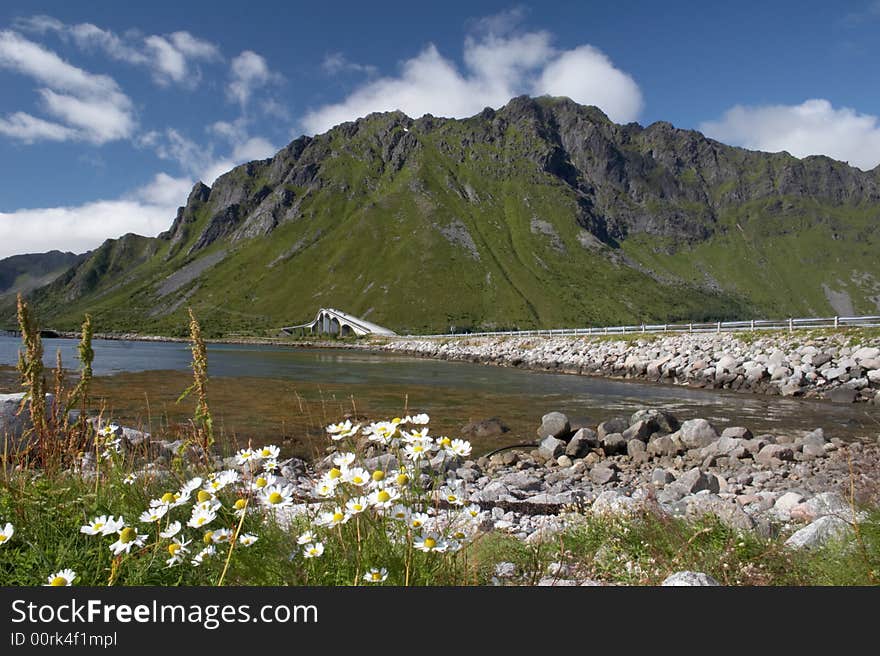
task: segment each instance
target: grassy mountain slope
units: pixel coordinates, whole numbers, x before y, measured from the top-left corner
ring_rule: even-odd
[[[218,179],[212,188],[197,184],[169,230],[153,240],[129,235],[106,243],[86,261],[32,296],[42,317],[55,328],[74,327],[86,310],[92,312],[100,329],[176,334],[185,327],[184,310],[191,304],[210,334],[269,331],[310,318],[319,306],[337,307],[402,332],[494,327],[549,327],[739,317],[878,312],[880,299],[880,173],[860,171],[823,157],[800,159],[733,148],[666,124],[616,126],[598,110],[563,99],[521,97],[497,111],[488,110],[468,119],[409,118],[400,113],[374,114],[312,138],[297,139],[271,159],[242,165]]]
[[[71,267],[84,259],[86,255],[78,255],[69,252],[65,253],[56,250],[45,253],[17,255],[0,259],[0,299],[14,297],[19,293],[27,293],[52,282]]]

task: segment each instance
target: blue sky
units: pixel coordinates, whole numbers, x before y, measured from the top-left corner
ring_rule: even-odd
[[[129,3],[7,0],[0,13],[0,256],[58,248],[82,251],[129,231],[153,235],[167,227],[196,179],[211,183],[218,174],[248,159],[267,157],[301,133],[312,134],[369,112],[400,108],[412,115],[467,116],[521,93],[567,95],[582,103],[598,105],[618,122],[666,120],[736,145],[797,155],[826,154],[868,170],[880,164],[880,78],[877,45],[880,34],[880,0],[716,3],[694,2],[554,2],[551,10],[536,3],[482,2],[414,3],[410,2],[304,3],[274,1]]]

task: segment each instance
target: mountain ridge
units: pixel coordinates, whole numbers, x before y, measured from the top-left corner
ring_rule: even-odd
[[[106,329],[178,332],[186,305],[192,305],[212,334],[271,330],[309,316],[320,305],[340,307],[402,332],[476,328],[541,327],[687,319],[722,319],[782,312],[799,315],[828,314],[844,298],[854,311],[880,311],[880,269],[876,257],[880,219],[880,167],[865,172],[820,155],[806,158],[735,148],[660,120],[647,126],[615,124],[597,108],[579,105],[568,99],[520,97],[465,119],[411,118],[400,112],[374,113],[312,137],[298,137],[271,158],[245,163],[220,176],[211,187],[198,182],[166,231],[154,239],[129,235],[107,242],[53,283],[31,295],[40,312],[60,329],[76,323],[87,308]]]

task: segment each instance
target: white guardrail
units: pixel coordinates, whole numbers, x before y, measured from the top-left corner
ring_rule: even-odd
[[[501,336],[574,336],[583,335],[594,336],[645,333],[697,333],[772,330],[787,330],[829,328],[835,329],[857,327],[880,327],[880,316],[869,316],[845,317],[840,316],[820,318],[798,318],[697,323],[653,324],[576,328],[478,332],[466,332],[426,335],[404,335],[398,336],[405,338],[435,338]]]

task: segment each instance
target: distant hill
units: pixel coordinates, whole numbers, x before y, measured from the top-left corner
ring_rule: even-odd
[[[192,305],[209,335],[268,330],[310,319],[320,306],[335,307],[404,333],[472,329],[584,326],[663,321],[871,313],[880,312],[880,168],[865,172],[825,157],[798,158],[731,147],[668,123],[617,125],[597,109],[562,98],[517,97],[497,111],[488,109],[468,119],[410,118],[399,112],[373,114],[314,137],[299,137],[270,159],[244,164],[219,177],[211,188],[197,183],[167,232],[154,239],[130,235],[108,241],[49,285],[31,295],[45,327],[75,329],[86,310],[93,314],[97,329],[180,335],[186,326],[185,308]]]
[[[85,259],[88,254],[79,255],[69,252],[63,252],[54,250],[46,253],[14,255],[0,260],[0,297],[13,297],[19,293],[27,294],[29,292],[52,282],[68,269]]]

